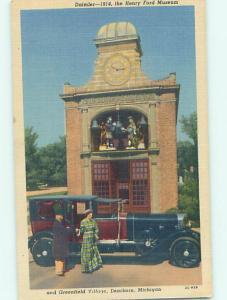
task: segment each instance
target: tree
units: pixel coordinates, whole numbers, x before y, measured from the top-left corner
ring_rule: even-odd
[[[178,206],[176,209],[172,209],[169,211],[174,211],[185,212],[191,220],[197,223],[199,222],[199,190],[198,167],[198,153],[197,130],[197,116],[195,112],[188,117],[182,117],[180,122],[182,126],[182,130],[187,136],[189,140],[178,142],[177,149],[178,171],[178,175],[183,178],[183,184],[179,185],[178,194]]]
[[[183,116],[181,120],[180,121],[182,125],[182,130],[191,140],[193,144],[196,148],[197,150],[197,116],[196,112],[194,112],[188,117]]]
[[[178,171],[178,175],[183,177],[184,178],[185,177],[187,172],[193,171],[194,175],[198,177],[198,154],[196,146],[189,141],[179,141],[177,145],[177,151]]]
[[[193,176],[194,175],[189,173],[187,177],[184,180],[184,184],[180,186],[179,187],[179,200],[178,209],[183,212],[186,212],[190,220],[191,220],[198,224],[200,215],[199,212],[199,192],[198,179]]]
[[[39,178],[40,174],[39,173],[40,159],[37,145],[38,135],[37,133],[33,131],[33,127],[30,127],[25,129],[25,147],[26,167],[26,184],[27,190],[36,189],[40,180]]]
[[[184,117],[184,115],[180,121],[182,130],[188,137],[190,139],[186,141],[179,141],[177,149],[178,159],[179,173],[180,171],[181,175],[183,170],[187,170],[189,171],[191,167],[193,167],[195,175],[198,176],[198,152],[197,131],[197,116],[195,112],[188,117]]]
[[[39,149],[40,163],[41,176],[40,179],[43,184],[48,184],[48,186],[65,186],[66,184],[66,144],[65,137],[59,137],[59,141],[52,144],[50,144]]]
[[[51,186],[66,186],[66,148],[65,137],[60,137],[58,142],[41,147],[38,147],[37,142],[39,137],[37,133],[33,131],[33,127],[25,128],[25,146],[26,168],[26,184],[27,190],[34,190],[39,188],[41,184]]]

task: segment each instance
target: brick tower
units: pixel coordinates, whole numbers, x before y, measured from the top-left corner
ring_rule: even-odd
[[[176,128],[177,110],[179,95],[179,87],[176,83],[176,74],[172,73],[162,80],[151,80],[144,73],[141,68],[142,51],[139,36],[134,26],[128,22],[119,22],[105,25],[100,28],[94,41],[97,49],[97,56],[94,67],[94,72],[91,80],[83,86],[79,87],[68,84],[64,84],[64,92],[61,96],[65,103],[67,156],[67,168],[68,190],[70,194],[95,194],[105,198],[113,198],[118,197],[128,199],[125,210],[131,212],[162,212],[177,205],[177,170],[176,147]],[[100,212],[106,213],[111,211],[111,206],[107,204],[99,207]]]

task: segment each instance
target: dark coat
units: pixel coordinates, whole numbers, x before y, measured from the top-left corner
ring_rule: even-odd
[[[71,231],[66,228],[65,227],[63,223],[56,220],[55,219],[53,226],[53,232],[54,236],[53,243],[53,257],[57,260],[61,260],[66,259],[69,253],[69,235]]]

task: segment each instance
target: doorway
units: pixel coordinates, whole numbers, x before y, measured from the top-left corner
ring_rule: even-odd
[[[119,198],[127,200],[129,200],[129,190],[130,178],[129,174],[130,170],[130,165],[128,160],[122,160],[124,161],[120,161],[112,162],[112,167],[114,170],[115,177],[116,183],[116,197]]]
[[[119,198],[123,199],[128,200],[126,205],[124,205],[125,211],[130,212],[149,212],[150,208],[150,204],[149,167],[148,159],[140,159],[136,160],[125,160],[103,161],[92,161],[92,184],[93,194],[97,195],[102,198]],[[101,213],[110,213],[116,210],[110,203],[105,205],[99,205],[98,212]]]

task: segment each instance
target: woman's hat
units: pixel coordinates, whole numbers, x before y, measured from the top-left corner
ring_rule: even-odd
[[[93,213],[93,210],[92,209],[88,209],[84,211],[85,216],[86,216],[91,213]]]

